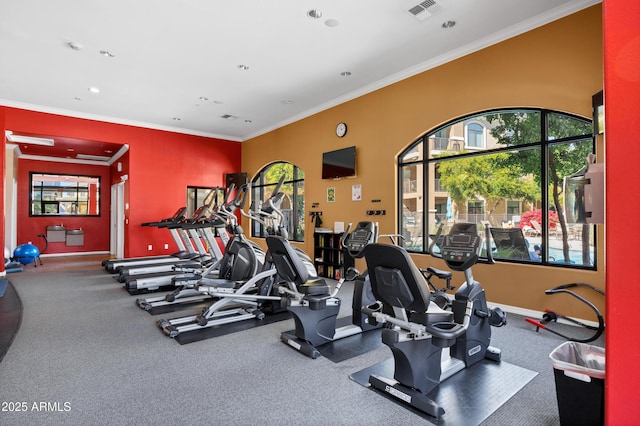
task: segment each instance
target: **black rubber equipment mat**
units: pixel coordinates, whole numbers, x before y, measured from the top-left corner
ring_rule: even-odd
[[[170,313],[183,311],[187,309],[191,310],[195,312],[200,312],[204,309],[211,305],[213,299],[204,300],[196,301],[188,303],[180,303],[176,304],[153,307],[149,310],[147,312],[153,316],[158,315]]]
[[[335,363],[341,362],[363,354],[383,346],[380,329],[374,329],[368,331],[323,344],[316,347],[322,356]],[[341,317],[336,320],[336,328],[338,328],[352,324],[352,317]],[[290,330],[285,333],[295,336],[295,330]]]
[[[519,391],[539,373],[507,363],[503,361],[498,363],[490,360],[484,360],[455,374],[443,382],[427,395],[433,400],[444,408],[445,414],[438,419],[420,411],[380,391],[375,392],[403,405],[433,424],[438,425],[477,425],[486,419]],[[369,376],[373,374],[393,379],[395,361],[391,358],[359,371],[350,375],[350,379],[366,387],[370,387]]]
[[[175,337],[175,340],[182,345],[196,342],[207,339],[221,336],[246,330],[253,328],[270,324],[291,318],[291,314],[287,311],[277,313],[275,314],[266,314],[265,318],[261,320],[257,319],[252,319],[244,320],[232,323],[224,324],[182,333]]]

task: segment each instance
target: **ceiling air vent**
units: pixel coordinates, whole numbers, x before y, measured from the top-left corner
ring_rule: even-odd
[[[426,0],[409,9],[408,12],[414,16],[421,21],[425,20],[442,9],[440,5],[434,0]]]

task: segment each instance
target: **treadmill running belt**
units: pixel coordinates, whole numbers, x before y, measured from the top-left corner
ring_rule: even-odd
[[[225,324],[182,333],[175,337],[175,340],[182,345],[200,341],[207,339],[221,336],[261,326],[270,324],[291,318],[289,311],[285,311],[274,314],[267,314],[263,320],[254,319],[244,320],[232,323]]]
[[[489,360],[484,360],[468,368],[464,369],[444,381],[427,395],[433,400],[444,408],[445,413],[439,420],[412,407],[382,392],[375,392],[401,404],[433,424],[439,425],[450,424],[479,424],[483,421],[518,392],[539,373],[504,362],[497,363]],[[394,371],[394,360],[391,358],[354,373],[349,376],[355,382],[369,388],[369,376],[373,374],[393,379]]]

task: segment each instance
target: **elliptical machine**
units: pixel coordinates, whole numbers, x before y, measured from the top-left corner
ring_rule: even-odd
[[[280,335],[282,341],[302,353],[314,359],[319,357],[320,353],[316,347],[330,342],[381,327],[377,324],[371,324],[367,315],[362,313],[362,308],[375,302],[371,289],[368,273],[361,274],[353,267],[348,269],[331,292],[323,280],[306,282],[298,287],[298,291],[302,294],[302,298],[293,298],[289,303],[286,309],[291,313],[295,323],[295,332],[284,332]],[[341,237],[342,246],[352,258],[362,258],[364,249],[367,245],[376,241],[378,236],[378,225],[371,222],[359,222],[351,233],[351,223]],[[354,285],[352,305],[352,323],[336,329],[336,321],[342,301],[336,296],[345,281],[354,281]]]
[[[441,240],[442,226],[433,241],[442,241],[440,248],[443,259],[451,270],[464,272],[465,281],[456,292],[450,310],[443,309],[434,302],[425,277],[413,262],[404,248],[392,245],[372,244],[365,249],[365,257],[370,275],[373,293],[379,302],[364,309],[370,317],[370,322],[385,324],[382,334],[382,340],[392,351],[395,364],[394,379],[371,375],[368,380],[372,387],[403,401],[420,410],[439,419],[446,411],[427,395],[443,381],[458,372],[486,358],[498,362],[501,356],[501,350],[490,346],[491,326],[501,326],[506,324],[506,316],[499,308],[489,309],[483,288],[473,277],[471,267],[478,262],[482,244],[475,223],[456,223],[448,235]],[[490,232],[486,229],[486,247],[490,247]],[[443,357],[444,348],[450,348],[450,358]],[[493,262],[490,248],[487,254],[489,264]]]
[[[317,276],[312,260],[304,253],[288,245],[290,252],[289,265],[297,264],[302,272],[296,280],[290,280],[276,275],[285,270],[281,267],[277,269],[274,264],[279,261],[277,254],[266,252],[261,268],[253,276],[245,280],[236,280],[235,272],[245,274],[244,267],[258,261],[256,253],[251,249],[252,245],[245,237],[237,241],[239,249],[235,251],[230,244],[227,248],[229,267],[222,261],[221,270],[226,269],[229,273],[216,279],[203,279],[198,286],[198,291],[209,295],[213,300],[212,304],[205,308],[199,314],[166,320],[162,319],[156,323],[167,336],[174,338],[184,333],[241,321],[254,319],[263,320],[267,314],[277,314],[286,310],[284,306],[289,297],[283,294],[297,295],[297,285]],[[261,207],[261,211],[264,215],[272,217],[277,225],[272,229],[285,229],[282,225],[284,216],[279,207],[284,196],[279,190],[284,178],[281,178],[280,182],[267,202],[269,208]],[[288,286],[275,285],[282,281],[288,282]],[[274,236],[270,238],[281,238],[286,241],[283,236]],[[238,236],[244,235],[238,229]]]

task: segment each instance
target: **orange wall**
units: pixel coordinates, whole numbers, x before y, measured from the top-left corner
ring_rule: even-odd
[[[487,109],[520,106],[542,107],[571,113],[591,118],[591,96],[602,89],[603,81],[601,6],[598,5],[547,25],[314,115],[243,143],[243,170],[254,176],[264,165],[276,161],[289,161],[305,172],[305,200],[307,212],[311,210],[311,203],[318,203],[324,226],[332,227],[335,221],[354,222],[372,219],[364,214],[368,210],[386,210],[386,216],[376,216],[382,233],[396,233],[397,155],[424,133],[451,119]],[[489,299],[493,302],[536,310],[555,309],[566,314],[590,319],[593,313],[561,297],[553,299],[543,293],[546,288],[569,282],[584,281],[604,289],[603,232],[599,226],[599,267],[597,272],[539,266],[525,266],[510,264],[478,265],[473,273],[486,289]],[[321,180],[321,160],[323,152],[353,145],[357,147],[357,177],[337,180]],[[421,267],[430,264],[445,268],[442,262],[427,256],[415,255],[415,260]],[[343,121],[349,125],[345,138],[337,138],[334,130],[337,123]],[[351,201],[352,184],[362,184],[362,201]],[[336,187],[336,203],[326,202],[327,187]],[[302,247],[308,253],[313,253],[313,240],[308,234]],[[307,234],[312,233],[313,225],[308,212],[305,224]],[[594,300],[603,311],[603,300]],[[462,282],[462,275],[455,277]]]
[[[241,172],[241,143],[218,139],[70,117],[7,107],[0,107],[4,114],[4,123],[0,123],[0,128],[17,131],[64,136],[73,138],[129,144],[129,152],[123,160],[128,176],[125,186],[125,202],[130,206],[125,212],[125,255],[129,257],[170,253],[177,249],[168,232],[141,226],[144,222],[155,221],[172,215],[179,207],[186,205],[186,186],[215,186],[224,184],[224,174]],[[108,177],[105,181],[106,199],[110,194]],[[21,216],[18,220],[18,233],[22,232],[23,222]],[[109,229],[107,225],[103,231],[108,242]],[[65,163],[58,163],[60,171],[65,170]],[[104,209],[102,214],[108,218],[109,211]],[[147,245],[152,245],[153,251],[147,251]],[[114,176],[114,181],[119,181],[119,176]],[[170,244],[166,251],[163,244]],[[28,190],[20,187],[19,192]]]

